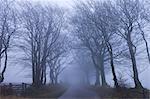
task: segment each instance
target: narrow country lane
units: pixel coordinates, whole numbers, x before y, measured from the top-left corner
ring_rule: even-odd
[[[76,86],[72,87],[66,91],[67,92],[63,94],[65,95],[63,95],[58,99],[100,99],[96,93],[90,90],[85,87],[74,87]]]

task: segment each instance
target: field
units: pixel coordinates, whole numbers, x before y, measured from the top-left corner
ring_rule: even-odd
[[[26,90],[21,96],[11,95],[4,96],[0,96],[0,99],[33,99],[37,98],[40,99],[44,99],[42,98],[47,99],[47,98],[50,99],[56,99],[62,95],[66,90],[67,88],[63,86],[59,85],[48,85],[50,86],[46,86],[41,88],[35,88],[31,87],[27,89]]]
[[[108,88],[96,87],[94,86],[89,88],[93,90],[98,94],[99,97],[106,99],[150,99],[150,91],[146,89],[142,89],[130,88],[118,88],[120,89],[112,88]]]

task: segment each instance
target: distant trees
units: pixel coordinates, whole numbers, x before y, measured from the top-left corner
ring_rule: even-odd
[[[60,35],[60,36],[54,47],[51,49],[53,49],[50,55],[49,55],[47,60],[47,64],[49,68],[49,72],[50,82],[53,84],[58,84],[58,79],[60,75],[64,70],[67,66],[64,66],[66,62],[65,60],[67,55],[67,53],[66,53],[68,49],[67,46],[68,38],[62,35]]]
[[[0,83],[4,81],[4,73],[6,72],[8,59],[8,51],[10,47],[11,41],[14,38],[12,38],[13,36],[16,32],[18,27],[17,26],[17,13],[16,13],[17,11],[13,5],[14,5],[14,2],[9,0],[0,0]]]
[[[83,2],[75,7],[78,7],[75,9],[77,13],[76,14],[73,18],[72,22],[74,25],[74,32],[77,37],[81,42],[81,45],[89,50],[91,54],[91,58],[94,64],[96,72],[96,85],[100,85],[100,81],[99,76],[101,75],[102,84],[103,86],[107,86],[105,75],[105,70],[104,65],[105,59],[107,56],[105,43],[99,33],[97,29],[94,24],[93,20],[95,20],[94,16],[94,10],[95,10],[90,2],[85,3]]]
[[[100,81],[99,77],[101,74],[102,86],[107,86],[105,75],[105,70],[104,63],[110,59],[110,62],[114,78],[116,88],[117,86],[118,88],[118,84],[114,66],[114,58],[112,44],[111,44],[114,39],[113,37],[116,37],[114,36],[116,29],[114,28],[116,28],[114,24],[115,23],[115,19],[116,17],[114,16],[112,11],[113,11],[108,4],[104,3],[96,2],[94,1],[92,2],[93,1],[85,3],[82,2],[81,4],[77,5],[77,9],[79,9],[75,12],[77,12],[76,16],[73,17],[73,23],[74,23],[76,27],[75,30],[77,34],[76,36],[79,38],[82,43],[80,44],[82,45],[88,49],[91,53],[91,57],[96,68],[96,85],[100,85]],[[108,16],[106,15],[110,14],[110,16]],[[108,57],[109,55],[110,57],[110,58]]]
[[[149,52],[148,43],[145,37],[145,34],[143,30],[142,23],[145,22],[145,9],[143,3],[139,0],[118,0],[114,2],[108,1],[100,2],[102,1],[88,1],[84,2],[76,3],[75,12],[74,16],[72,18],[72,22],[74,29],[74,33],[77,38],[81,43],[79,44],[83,47],[84,47],[91,52],[92,59],[96,70],[101,70],[96,72],[98,76],[100,72],[102,82],[102,86],[106,86],[107,85],[105,77],[105,69],[108,62],[110,62],[111,69],[115,86],[115,87],[119,87],[117,76],[115,68],[115,61],[118,56],[120,57],[124,52],[127,52],[130,58],[131,64],[133,72],[133,77],[135,85],[136,88],[140,88],[143,86],[142,85],[139,79],[138,66],[136,60],[137,53],[137,49],[138,45],[143,45],[144,47],[144,44],[140,41],[141,43],[139,44],[138,40],[144,40],[146,47],[146,51],[149,59]],[[97,78],[96,82],[100,81],[99,80],[97,75],[96,79]],[[124,46],[124,48],[122,47],[120,46]]]
[[[32,75],[33,85],[37,87],[38,86],[42,86],[40,85],[46,84],[47,78],[47,66],[49,66],[50,70],[50,75],[55,73],[55,77],[53,74],[55,81],[56,82],[57,81],[61,66],[60,61],[61,61],[60,57],[64,54],[66,49],[65,48],[64,43],[65,45],[66,40],[65,36],[62,35],[62,31],[64,22],[64,14],[63,10],[60,9],[50,5],[33,4],[28,2],[29,3],[25,3],[22,10],[22,14],[23,30],[24,34],[23,34],[25,42],[21,47],[28,53],[29,57],[28,57],[30,62],[32,63]]]
[[[77,64],[77,68],[83,75],[81,76],[85,77],[83,79],[85,84],[90,85],[92,81],[91,82],[91,78],[94,78],[95,72],[94,64],[93,63],[91,59],[89,51],[83,49],[79,49],[77,50],[76,50],[74,58],[75,61],[73,61]]]

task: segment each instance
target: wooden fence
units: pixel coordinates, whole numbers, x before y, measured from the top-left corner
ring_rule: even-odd
[[[6,84],[0,85],[0,94],[5,96],[8,95],[15,95],[19,96],[23,93],[24,93],[27,88],[31,86],[31,84],[21,83],[23,84],[16,84],[8,83],[10,84]]]

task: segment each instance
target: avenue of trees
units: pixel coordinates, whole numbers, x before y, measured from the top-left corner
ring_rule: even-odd
[[[132,77],[136,88],[143,88],[142,84],[139,78],[139,68],[141,68],[138,63],[143,60],[138,60],[137,57],[146,57],[147,63],[144,65],[149,65],[150,61],[150,57],[148,36],[148,31],[150,19],[149,17],[150,11],[146,9],[150,6],[141,0],[117,0],[111,1],[107,0],[105,1],[95,0],[79,1],[75,3],[73,10],[69,13],[62,8],[53,5],[47,4],[41,4],[29,2],[22,2],[21,4],[16,1],[12,0],[0,0],[0,83],[4,82],[4,75],[8,68],[7,64],[9,55],[8,51],[14,48],[10,47],[12,39],[21,42],[16,44],[20,47],[26,55],[25,61],[29,62],[29,64],[32,69],[32,84],[36,87],[44,85],[48,82],[55,84],[59,83],[59,77],[63,71],[66,67],[64,65],[66,60],[65,59],[69,53],[69,49],[76,51],[75,59],[78,65],[81,65],[81,68],[85,74],[88,84],[90,84],[90,76],[88,75],[94,74],[95,85],[105,87],[109,86],[107,82],[106,74],[107,68],[110,68],[111,72],[113,76],[114,86],[117,88],[121,86],[118,80],[118,67],[124,68],[124,64],[128,65],[129,68],[132,68]],[[13,38],[19,34],[18,40]],[[69,45],[71,41],[71,48]]]
[[[124,60],[128,59],[129,67],[131,64],[132,70],[134,83],[136,88],[140,88],[143,86],[142,85],[139,79],[138,66],[137,61],[136,57],[142,52],[137,52],[140,50],[144,50],[138,46],[142,45],[142,46],[146,51],[148,59],[149,61],[149,55],[148,40],[146,36],[146,34],[144,30],[148,26],[147,19],[149,19],[147,14],[146,9],[143,2],[139,0],[117,0],[114,2],[108,1],[104,2],[98,1],[93,1],[91,0],[91,1],[76,3],[75,12],[72,18],[73,29],[73,33],[76,37],[76,39],[81,42],[79,43],[82,47],[86,49],[84,50],[90,51],[91,60],[92,60],[95,67],[96,73],[96,85],[100,85],[100,81],[99,76],[101,77],[102,86],[107,86],[105,69],[107,65],[110,65],[113,77],[115,87],[119,87],[118,80],[117,81],[116,67],[117,69],[115,62],[116,60],[124,58]],[[145,56],[140,56],[143,57]]]

